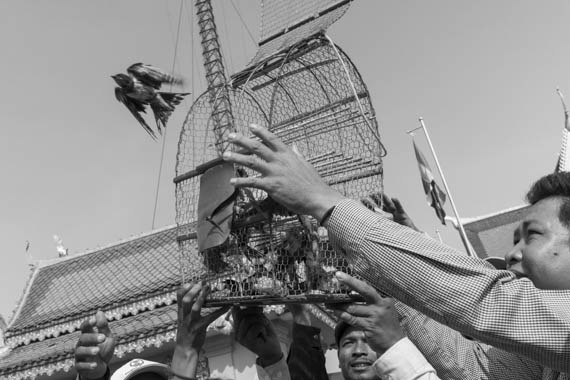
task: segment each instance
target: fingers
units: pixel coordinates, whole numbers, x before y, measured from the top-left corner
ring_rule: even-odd
[[[96,323],[96,319],[92,317],[89,317],[82,322],[80,326],[80,331],[83,333],[93,333],[94,331],[94,327]]]
[[[346,285],[353,290],[357,292],[364,298],[367,303],[375,303],[379,301],[381,297],[375,289],[371,286],[366,283],[351,276],[345,273],[341,272],[336,272],[336,277],[341,283]]]
[[[392,201],[395,208],[396,212],[400,214],[404,214],[406,213],[400,201],[396,198],[392,198],[391,201]]]
[[[365,327],[362,321],[362,320],[347,312],[346,311],[334,310],[334,314],[341,320],[346,323],[352,326],[361,328]]]
[[[208,285],[205,285],[205,286],[201,288],[191,308],[191,320],[199,320],[201,316],[201,309],[209,292],[210,289]]]
[[[276,135],[272,133],[267,129],[255,124],[250,124],[250,131],[256,136],[260,138],[264,145],[268,147],[270,150],[277,151],[281,151],[289,149]]]
[[[101,343],[105,341],[106,337],[104,334],[94,333],[82,333],[79,338],[77,343],[77,347],[84,346],[96,346]]]
[[[356,317],[367,317],[373,314],[373,312],[368,304],[347,304],[343,305],[332,305],[333,311],[340,313],[345,312],[352,315]]]
[[[263,159],[267,159],[271,158],[273,154],[272,149],[274,146],[270,141],[276,141],[270,136],[265,136],[263,131],[261,135],[257,134],[259,128],[254,128],[250,125],[250,129],[255,136],[259,137],[261,141],[253,138],[247,137],[241,134],[233,133],[230,134],[228,140],[233,144],[241,148],[246,152],[251,153],[260,157]],[[272,135],[272,134],[263,128],[264,131]],[[268,138],[267,143],[263,138]],[[267,144],[272,144],[271,147]]]
[[[96,322],[96,326],[99,333],[106,335],[104,336],[109,336],[111,335],[111,331],[108,325],[108,322],[105,315],[103,311],[99,310],[96,314],[95,318]]]
[[[179,316],[182,318],[178,321],[183,321],[192,311],[193,306],[196,298],[202,290],[202,283],[197,283],[195,284],[187,284],[183,286],[179,292],[179,294],[182,298],[181,302],[179,305]]]
[[[393,203],[393,199],[384,194],[382,194],[383,209],[387,212],[394,214],[397,210],[395,204]]]
[[[258,172],[265,172],[267,169],[267,162],[262,159],[264,158],[260,155],[250,154],[246,154],[228,151],[223,153],[223,159],[228,162],[247,167]]]
[[[98,347],[94,346],[80,346],[76,348],[75,353],[75,357],[77,361],[95,361],[97,358],[98,353],[99,355],[100,350]]]
[[[88,361],[76,361],[75,366],[76,371],[80,373],[90,371],[96,368],[97,367],[97,363],[96,362]]]
[[[234,326],[236,327],[235,334],[235,340],[242,342],[246,337],[251,328],[256,325],[264,326],[266,318],[261,308],[257,307],[248,307],[248,308],[239,310],[233,309],[235,310],[234,317]]]

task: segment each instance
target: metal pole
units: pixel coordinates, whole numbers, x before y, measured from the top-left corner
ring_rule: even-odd
[[[475,253],[473,252],[466,236],[466,234],[460,219],[454,202],[437,157],[427,130],[422,117],[418,119],[423,130],[430,148],[440,175],[454,213],[458,224],[460,236],[463,243],[466,249],[468,256],[472,257],[476,257]]]
[[[440,233],[439,229],[436,229],[435,231],[438,238],[438,241],[443,244],[443,240]]]

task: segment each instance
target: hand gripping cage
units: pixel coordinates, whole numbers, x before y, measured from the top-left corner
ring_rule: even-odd
[[[225,189],[225,195],[213,202],[201,219],[210,221],[212,230],[224,230],[218,223],[226,223],[228,230],[215,245],[199,250],[197,239],[198,220],[200,197],[216,191],[199,186],[217,186],[203,180],[207,173],[227,184],[228,176],[257,176],[255,172],[243,167],[221,169],[219,156],[222,149],[232,149],[214,132],[212,92],[205,92],[193,104],[186,119],[180,136],[175,181],[178,237],[184,261],[193,263],[187,277],[208,279],[212,288],[208,304],[265,304],[295,302],[316,303],[348,300],[347,290],[340,288],[334,277],[334,272],[340,270],[351,273],[350,264],[328,243],[327,232],[310,217],[293,214],[276,203],[262,191],[254,189]],[[248,124],[255,123],[267,128],[287,144],[292,145],[313,165],[329,185],[348,197],[379,205],[382,191],[382,159],[384,152],[368,90],[350,58],[324,34],[317,34],[234,75],[225,90],[232,110],[232,130],[248,135]],[[214,214],[226,207],[226,219],[213,220]]]

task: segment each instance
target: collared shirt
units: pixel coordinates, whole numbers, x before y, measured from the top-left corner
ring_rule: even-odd
[[[479,259],[465,256],[454,249],[427,238],[422,234],[400,225],[370,211],[356,201],[345,199],[337,204],[328,222],[327,227],[332,244],[345,253],[355,273],[377,288],[430,317],[477,340],[501,349],[533,360],[545,367],[543,378],[556,379],[567,379],[570,366],[570,290],[539,290],[527,279],[518,279],[510,272],[496,269]]]
[[[435,370],[417,348],[409,339],[405,337],[393,345],[380,356],[373,364],[376,375],[385,380],[439,380]]]

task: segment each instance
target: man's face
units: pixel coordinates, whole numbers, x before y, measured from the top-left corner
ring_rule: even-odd
[[[514,233],[514,247],[505,257],[507,264],[507,269],[513,272],[519,277],[525,277],[531,280],[538,289],[570,289],[570,232],[559,220],[559,208],[562,202],[560,198],[551,197],[540,201],[530,207],[530,211]]]
[[[339,342],[338,352],[339,366],[345,380],[375,380],[379,379],[375,374],[372,365],[378,357],[377,353],[372,350],[368,344],[363,331],[353,327],[348,327]]]

